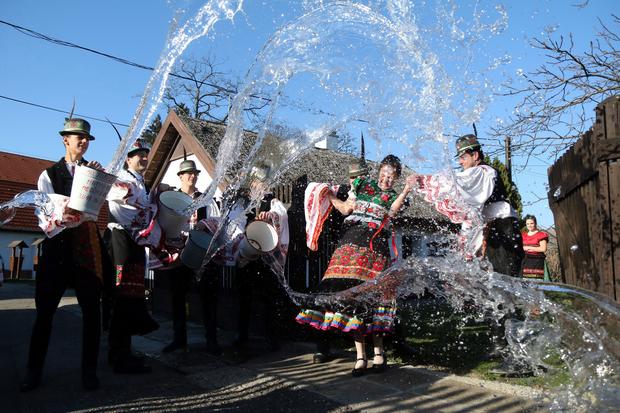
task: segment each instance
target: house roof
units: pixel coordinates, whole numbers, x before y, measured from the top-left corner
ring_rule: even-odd
[[[163,176],[166,162],[182,157],[183,152],[181,146],[185,146],[187,153],[196,155],[211,176],[215,174],[215,162],[220,144],[226,132],[226,124],[202,120],[181,116],[171,111],[165,121],[155,141],[145,177],[149,186],[159,182]],[[336,184],[348,182],[348,165],[357,158],[351,154],[312,147],[303,152],[291,162],[286,162],[286,167],[281,169],[278,180],[279,184],[290,184],[303,175],[307,175],[308,182],[328,182]],[[405,218],[431,220],[441,224],[447,222],[447,218],[439,213],[429,204],[417,196],[413,196],[411,204],[403,214]],[[277,144],[283,140],[269,134],[265,139],[271,156],[286,157],[286,145]],[[245,137],[239,158],[243,159],[243,154],[255,143],[256,133],[245,131]],[[378,162],[368,161],[372,175],[376,175],[378,168]],[[412,171],[406,168],[402,176]],[[402,183],[396,189],[402,188]]]
[[[41,171],[49,167],[55,163],[54,161],[48,160],[17,154],[5,152],[0,152],[0,181],[6,181],[23,184],[36,185],[39,176]]]
[[[48,160],[17,154],[5,152],[0,152],[0,204],[10,200],[17,194],[30,190],[36,190],[38,178],[42,171],[56,162]],[[34,214],[34,208],[28,207],[26,208],[20,208],[15,211],[15,217],[0,229],[16,231],[41,232],[38,224],[38,220]],[[105,229],[108,219],[108,209],[106,204],[103,205],[97,223],[100,230]]]

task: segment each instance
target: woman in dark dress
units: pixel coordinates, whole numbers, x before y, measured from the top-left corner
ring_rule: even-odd
[[[396,256],[390,219],[401,209],[412,187],[413,179],[408,179],[403,191],[399,195],[392,187],[401,174],[400,160],[395,156],[389,155],[381,162],[378,180],[358,178],[353,181],[352,188],[355,199],[339,200],[334,193],[330,197],[331,204],[347,217],[344,222],[343,234],[331,259],[319,286],[319,293],[332,293],[345,291],[374,279],[392,264],[392,255]],[[382,371],[386,365],[383,344],[383,336],[393,330],[395,309],[394,302],[387,298],[378,303],[363,299],[352,305],[344,304],[328,308],[303,309],[296,318],[298,323],[305,324],[320,330],[338,330],[353,334],[357,353],[357,358],[352,374],[357,377],[363,375],[367,366],[364,341],[367,335],[372,335],[374,348],[373,371]]]

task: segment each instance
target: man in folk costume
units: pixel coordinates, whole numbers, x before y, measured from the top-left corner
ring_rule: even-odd
[[[482,148],[476,136],[469,134],[459,138],[456,143],[458,161],[463,170],[457,173],[455,183],[441,175],[417,176],[418,191],[424,195],[426,201],[433,203],[438,211],[449,217],[453,222],[462,223],[462,233],[465,252],[473,255],[486,256],[492,265],[494,271],[515,277],[519,276],[521,261],[524,255],[521,235],[516,212],[508,200],[506,189],[498,171],[485,163]],[[484,225],[475,225],[480,216]],[[454,197],[459,197],[462,201],[456,203]],[[456,192],[451,191],[451,186],[455,186]]]
[[[109,362],[117,373],[137,374],[150,372],[151,368],[145,363],[143,358],[131,353],[131,335],[143,335],[156,330],[159,326],[151,317],[146,306],[145,291],[145,283],[146,249],[134,240],[135,235],[145,230],[152,224],[152,220],[156,207],[143,176],[147,166],[150,144],[138,137],[127,154],[124,169],[118,175],[119,183],[115,184],[108,194],[110,221],[105,237],[116,272],[116,278],[109,332]]]
[[[187,330],[186,326],[187,312],[187,294],[195,275],[194,270],[182,264],[178,266],[160,273],[168,274],[170,284],[174,337],[172,342],[163,348],[162,352],[167,353],[187,347]],[[221,355],[221,349],[218,344],[216,335],[217,293],[220,268],[212,260],[209,264],[199,270],[200,282],[200,288],[203,310],[203,319],[206,332],[207,352],[214,355]],[[181,186],[179,190],[195,199],[203,194],[196,189],[197,178],[201,171],[196,168],[195,161],[185,159],[181,163],[177,174],[181,182]],[[205,219],[209,216],[219,216],[219,209],[214,200],[209,206],[198,209],[190,218],[186,232],[194,228],[199,221]]]
[[[283,295],[277,274],[273,270],[277,267],[283,269],[284,261],[288,244],[288,222],[285,218],[286,212],[282,204],[271,191],[265,192],[266,183],[271,171],[271,165],[261,164],[252,168],[251,175],[253,181],[249,192],[264,192],[259,204],[256,208],[252,208],[246,215],[246,226],[256,219],[274,224],[274,218],[280,223],[275,225],[280,237],[279,243],[281,248],[285,246],[284,250],[276,254],[279,258],[273,260],[273,254],[266,254],[256,260],[246,263],[242,261],[237,267],[237,273],[239,300],[238,336],[234,343],[235,348],[243,348],[247,344],[249,337],[250,318],[252,310],[252,299],[254,295],[262,302],[265,338],[271,352],[280,348],[276,323],[278,301]],[[249,203],[252,195],[250,194],[239,201]],[[283,233],[287,234],[283,238]],[[278,228],[281,224],[282,228]]]
[[[30,344],[27,375],[21,386],[21,392],[30,391],[38,387],[48,347],[54,314],[67,287],[74,287],[83,318],[82,344],[82,385],[87,391],[99,388],[99,380],[96,374],[101,325],[100,299],[104,277],[105,263],[109,265],[95,221],[87,221],[74,228],[68,228],[51,238],[46,238],[42,244],[42,254],[36,279],[35,300],[37,313]],[[94,161],[88,162],[83,158],[91,141],[95,139],[90,133],[90,125],[86,120],[71,117],[66,119],[64,127],[60,132],[65,149],[65,156],[56,163],[42,172],[38,180],[38,190],[50,194],[70,196],[74,173],[78,165],[85,165],[97,169],[103,169],[99,163]],[[81,214],[76,211],[70,211],[74,214]]]
[[[494,271],[514,277],[520,277],[521,262],[524,256],[522,239],[515,209],[508,201],[507,192],[498,171],[485,163],[482,148],[476,136],[469,134],[459,138],[456,142],[458,162],[464,169],[456,174],[456,183],[441,175],[417,176],[418,191],[425,195],[425,200],[433,203],[438,211],[447,216],[454,222],[462,224],[461,236],[466,257],[471,259],[474,255],[486,257],[492,265]],[[507,358],[500,368],[491,371],[496,374],[507,375],[520,375],[532,373],[528,366],[516,364]],[[492,333],[496,341],[494,353],[500,353],[500,349],[506,346],[504,326],[505,318],[492,326]],[[451,190],[450,186],[456,186],[456,193]],[[462,201],[456,202],[455,197],[460,197]]]

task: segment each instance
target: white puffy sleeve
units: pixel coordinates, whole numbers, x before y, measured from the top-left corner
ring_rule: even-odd
[[[485,166],[476,166],[456,173],[456,182],[458,190],[464,201],[471,206],[478,208],[482,207],[492,194],[494,187],[497,174],[493,168]]]
[[[42,192],[49,193],[47,194],[54,193],[55,193],[53,187],[52,183],[47,172],[47,170],[43,170],[38,179],[37,185],[37,189]]]

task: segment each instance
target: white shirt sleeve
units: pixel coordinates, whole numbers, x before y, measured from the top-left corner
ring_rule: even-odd
[[[55,193],[53,187],[52,183],[47,172],[47,170],[44,170],[40,175],[38,179],[37,186],[38,190],[42,192],[49,193]]]
[[[493,168],[482,166],[476,166],[456,173],[456,181],[459,192],[466,203],[474,207],[482,207],[492,194],[494,187],[497,173]]]

